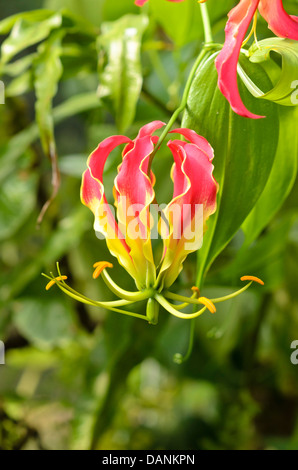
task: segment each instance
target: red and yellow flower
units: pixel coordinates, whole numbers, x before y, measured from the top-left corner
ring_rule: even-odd
[[[237,79],[237,66],[240,53],[246,34],[251,22],[258,11],[268,23],[268,27],[278,36],[284,38],[289,38],[294,40],[298,40],[298,17],[288,15],[284,9],[282,0],[241,0],[237,6],[231,10],[228,16],[229,18],[225,29],[226,37],[224,46],[216,60],[216,65],[219,77],[218,84],[221,91],[230,103],[233,110],[238,114],[244,117],[253,118],[257,119],[262,117],[252,113],[246,108],[241,99],[238,88]]]
[[[163,214],[163,229],[164,247],[160,270],[155,265],[151,241],[152,219],[149,206],[155,202],[155,194],[154,190],[155,176],[149,168],[151,155],[158,139],[152,135],[158,129],[164,126],[163,122],[157,121],[143,127],[134,141],[122,136],[113,136],[102,142],[89,158],[88,168],[83,177],[81,193],[82,202],[91,209],[95,217],[94,229],[105,236],[109,250],[117,258],[119,262],[134,279],[139,289],[164,286],[169,287],[177,278],[188,253],[197,250],[202,241],[199,236],[196,244],[196,233],[190,241],[199,208],[203,206],[203,218],[202,223],[206,230],[206,221],[216,209],[217,184],[213,176],[213,151],[209,143],[202,137],[187,129],[178,129],[172,132],[183,135],[188,141],[176,140],[171,141],[167,144],[174,157],[172,176],[174,184],[173,200],[167,206]],[[111,151],[121,144],[126,144],[114,183],[114,195],[117,209],[118,223],[107,203],[103,181],[104,165]],[[177,210],[173,218],[173,205]],[[187,245],[192,245],[190,250]]]
[[[249,282],[242,289],[224,298],[212,299],[201,297],[198,289],[194,287],[191,297],[184,297],[169,291],[182,269],[183,264],[188,254],[200,248],[209,217],[216,211],[216,201],[218,186],[213,176],[213,149],[205,139],[189,129],[177,129],[171,133],[183,135],[184,140],[176,139],[168,142],[168,146],[173,156],[174,162],[171,175],[174,185],[173,198],[161,213],[158,225],[163,241],[163,251],[159,264],[155,263],[151,237],[155,222],[150,210],[156,202],[154,189],[155,177],[151,169],[152,160],[158,150],[159,140],[153,133],[163,127],[164,123],[156,121],[142,127],[136,139],[132,140],[124,136],[113,136],[101,142],[89,158],[88,167],[83,176],[81,191],[82,202],[93,212],[95,220],[94,225],[95,231],[104,236],[111,253],[135,281],[137,292],[126,291],[116,284],[106,271],[114,266],[108,261],[100,261],[94,264],[94,280],[101,276],[110,290],[121,299],[105,302],[92,300],[76,291],[66,283],[67,277],[62,274],[57,263],[58,276],[44,276],[48,279],[47,290],[55,284],[66,294],[83,303],[142,319],[152,324],[157,324],[160,305],[171,314],[182,319],[193,319],[203,314],[207,309],[214,314],[216,310],[215,303],[230,299],[245,291],[254,282],[263,283],[257,277],[245,276],[241,280]],[[108,205],[103,178],[105,163],[113,150],[123,144],[122,161],[118,168],[113,191],[117,213],[117,221],[113,207]],[[146,315],[120,309],[141,301],[147,301]],[[189,305],[199,305],[199,310],[192,313],[183,313],[182,310]]]

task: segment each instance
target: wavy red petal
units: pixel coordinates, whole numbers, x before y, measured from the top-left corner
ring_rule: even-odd
[[[152,136],[153,133],[157,130],[165,126],[165,123],[157,120],[143,126],[140,130],[137,138],[140,138],[148,136]]]
[[[218,84],[219,88],[223,94],[228,100],[234,112],[244,117],[257,119],[264,117],[253,114],[247,109],[243,103],[238,89],[237,76],[237,66],[241,48],[250,24],[257,9],[260,0],[242,0],[235,8],[230,11],[228,20],[225,31],[226,37],[224,46],[217,58],[215,62],[219,77]]]
[[[269,28],[278,36],[295,40],[298,40],[298,17],[287,14],[284,9],[282,0],[260,0],[259,10],[261,14],[265,19],[268,23]]]
[[[197,145],[177,140],[169,142],[168,145],[174,157],[174,165],[172,173],[174,184],[173,198],[165,211],[169,224],[170,229],[168,235],[164,240],[164,253],[161,271],[166,288],[174,282],[182,268],[183,263],[187,255],[193,251],[197,250],[202,242],[202,237],[208,217],[216,211],[216,200],[218,185],[213,176],[213,167],[211,160],[213,156],[213,150],[205,140],[201,140],[199,136],[180,128],[179,133],[202,145],[209,155]],[[199,212],[203,208],[203,213]]]
[[[188,140],[192,143],[198,146],[199,150],[200,149],[207,154],[210,161],[212,161],[214,157],[214,152],[212,147],[208,141],[203,137],[199,135],[194,131],[190,129],[184,128],[179,128],[169,132],[172,133],[180,134],[182,135]]]
[[[96,150],[91,154],[88,160],[88,166],[93,177],[102,182],[103,176],[103,172],[106,161],[111,152],[118,146],[122,144],[128,144],[132,142],[128,137],[124,136],[111,136],[100,143]]]

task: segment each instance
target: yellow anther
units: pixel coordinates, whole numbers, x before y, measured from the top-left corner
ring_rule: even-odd
[[[214,304],[211,300],[206,298],[207,297],[200,297],[198,300],[204,305],[206,306],[209,311],[213,314],[216,312],[216,308]]]
[[[263,286],[264,286],[264,282],[259,278],[254,276],[243,276],[242,278],[241,276],[241,281],[252,281],[258,283]]]
[[[93,279],[97,279],[100,275],[104,269],[109,268],[113,268],[113,264],[110,263],[105,261],[101,261],[103,262],[98,262],[93,265],[93,266],[95,269],[94,273],[93,274]]]
[[[57,280],[58,282],[60,281],[69,279],[66,277],[68,276],[59,276],[53,279],[47,284],[46,288],[47,292],[52,286],[56,284]]]

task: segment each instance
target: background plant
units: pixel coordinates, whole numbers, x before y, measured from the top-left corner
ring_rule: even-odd
[[[196,279],[206,295],[217,296],[236,288],[241,274],[252,272],[267,281],[264,291],[257,289],[222,307],[215,316],[206,315],[195,323],[194,353],[182,367],[173,362],[174,354],[188,350],[189,324],[163,316],[159,326],[154,328],[114,314],[78,305],[54,291],[46,295],[40,272],[52,269],[58,259],[74,286],[94,298],[108,298],[104,284],[91,280],[93,261],[110,258],[104,243],[95,238],[92,229],[92,216],[79,202],[79,185],[88,155],[105,136],[124,132],[133,139],[141,125],[158,118],[167,122],[180,104],[186,80],[203,44],[204,34],[199,5],[191,0],[178,4],[153,0],[142,10],[134,6],[132,0],[17,1],[2,4],[0,28],[2,43],[0,71],[6,88],[6,104],[0,107],[0,182],[0,263],[0,336],[7,346],[7,365],[0,369],[0,440],[2,449],[21,448],[88,448],[93,437],[101,449],[190,449],[297,448],[297,368],[290,361],[292,341],[298,338],[297,269],[298,234],[297,203],[297,108],[277,106],[274,102],[257,99],[240,83],[245,103],[254,113],[268,115],[262,122],[249,121],[234,115],[217,88],[217,77],[212,58],[208,59],[193,81],[186,111],[176,118],[206,137],[215,148],[215,176],[221,182],[220,209],[209,227],[203,250],[189,258],[176,290],[187,292]],[[273,51],[271,61],[256,64],[243,56],[240,66],[263,92],[269,92],[281,72],[280,56]],[[213,40],[222,44],[226,13],[236,2],[208,0]],[[163,146],[153,166],[159,182],[157,190],[159,201],[170,200],[171,186],[164,175],[169,173],[171,158]],[[116,152],[106,174],[106,186],[111,187],[120,156]],[[138,32],[133,38],[135,55],[131,57],[125,31],[131,26]],[[114,268],[114,275],[124,288],[132,288],[121,269]],[[272,37],[261,19],[258,23],[258,40]],[[298,15],[297,1],[284,1],[287,11]],[[293,80],[298,79],[297,67],[292,66]],[[99,416],[101,425],[93,426]]]

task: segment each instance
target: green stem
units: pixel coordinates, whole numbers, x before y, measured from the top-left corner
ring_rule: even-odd
[[[166,126],[163,131],[154,150],[150,156],[148,167],[148,175],[150,175],[151,168],[153,160],[159,148],[162,144],[170,130],[176,121],[179,116],[184,110],[187,104],[189,94],[194,77],[200,64],[203,60],[206,55],[209,51],[209,47],[204,47],[195,62],[193,66],[187,81],[184,91],[181,103],[180,105],[173,114],[171,118]]]
[[[200,4],[201,11],[203,24],[204,29],[205,43],[208,44],[213,42],[212,30],[208,10],[206,3],[202,4]]]
[[[188,349],[185,355],[183,357],[183,355],[179,353],[175,354],[173,359],[175,363],[180,364],[181,364],[187,361],[192,353],[194,341],[195,323],[195,319],[191,319],[190,324],[190,335]]]

